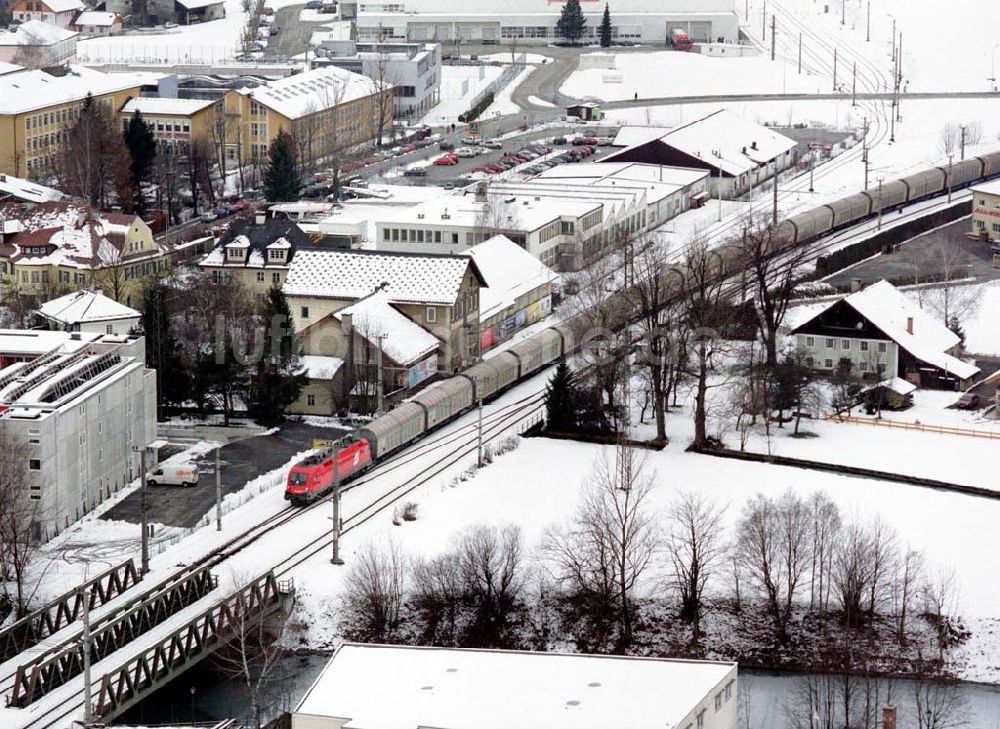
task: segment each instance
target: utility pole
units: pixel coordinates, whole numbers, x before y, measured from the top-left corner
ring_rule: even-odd
[[[836,93],[837,89],[837,68],[838,50],[835,46],[834,50],[833,61],[833,89]]]
[[[762,21],[762,40],[766,40],[766,14],[767,16],[766,0],[763,4]]]
[[[900,96],[902,89],[902,65],[903,43],[903,37],[902,32],[900,32],[899,39],[899,44],[897,56],[897,69],[896,92],[896,107],[897,121],[901,121],[901,96]]]
[[[961,153],[960,160],[964,160],[965,156],[966,127],[966,124],[960,125],[961,139],[960,145]]]
[[[745,22],[749,22],[749,0],[745,0]]]
[[[952,168],[953,154],[949,154],[948,159],[949,159],[948,168],[948,203],[950,204],[952,200]]]
[[[777,162],[775,162],[775,168],[773,186],[772,222],[773,227],[777,227],[778,221],[778,184],[779,176],[777,166]]]
[[[340,452],[340,448],[336,447],[334,451],[334,481],[332,501],[332,547],[331,564],[336,565],[343,565],[344,563],[339,554],[339,542],[341,529],[340,506],[340,500],[341,496],[340,487],[339,460]]]
[[[718,170],[718,222],[722,222],[722,187],[721,183],[722,177],[722,171],[720,166]]]
[[[882,179],[881,176],[878,180],[878,192],[879,206],[877,220],[877,230],[881,230],[882,216],[882,209],[883,207],[881,195],[882,191]]]
[[[867,190],[869,183],[869,161],[868,132],[869,130],[867,117],[864,117],[864,124],[863,149],[864,175],[864,189]]]
[[[483,463],[483,404],[481,399],[478,405],[478,425],[477,438],[478,466],[482,469]]]
[[[220,445],[215,450],[215,479],[216,501],[216,513],[217,531],[222,531],[222,525],[221,492],[220,452]]]
[[[775,47],[776,43],[775,39],[776,23],[776,16],[772,13],[771,28],[771,61],[775,61]]]
[[[809,191],[814,193],[813,175],[815,163],[814,159],[810,163],[809,171],[810,175],[810,182]]]
[[[845,25],[846,17],[846,0],[842,0],[842,18],[841,22],[842,26]]]
[[[852,68],[852,107],[857,107],[856,98],[856,61],[854,61]]]
[[[871,2],[872,1],[868,0],[867,5],[866,28],[866,42],[870,42],[870,29],[871,7]]]
[[[89,614],[91,594],[91,588],[82,589],[82,651],[84,686],[84,724],[89,725],[94,722],[93,711],[91,665],[91,659],[92,641],[90,629],[90,618]]]
[[[378,348],[377,371],[377,413],[381,415],[384,411],[384,394],[383,371],[383,347],[382,342],[388,336],[385,334],[381,334],[377,336]]]
[[[140,516],[142,533],[141,536],[141,561],[140,574],[145,576],[149,571],[149,554],[147,510],[147,501],[146,497],[147,485],[147,449],[145,445],[133,448],[139,450],[141,475],[140,486]]]
[[[798,50],[798,74],[801,75],[802,71],[802,34],[801,31],[799,35]]]

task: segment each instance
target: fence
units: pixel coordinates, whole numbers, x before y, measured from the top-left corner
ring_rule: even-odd
[[[830,421],[869,425],[894,429],[909,430],[942,434],[982,438],[993,440],[1000,440],[1000,431],[980,430],[948,426],[940,426],[925,424],[917,422],[910,423],[881,419],[860,418],[852,416],[839,417],[835,415],[829,415],[825,418]]]

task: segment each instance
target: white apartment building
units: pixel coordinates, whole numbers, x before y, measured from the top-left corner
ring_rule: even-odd
[[[738,675],[736,663],[599,655],[351,644],[342,644],[291,715],[291,729],[385,729],[445,727],[452,729],[603,729],[614,727],[633,729],[736,729],[738,722]]]
[[[400,118],[423,115],[440,101],[441,68],[441,49],[439,44],[429,43],[383,42],[357,42],[350,40],[322,40],[317,49],[318,58],[312,63],[313,67],[335,66],[393,85],[394,116]]]
[[[148,446],[156,436],[156,372],[145,367],[144,338],[75,332],[0,330],[0,350],[5,367],[0,370],[0,426],[27,444],[29,461],[25,464],[30,500],[38,504],[34,536],[43,542],[53,537],[139,475],[139,454],[132,448]]]
[[[513,42],[545,44],[557,39],[556,26],[563,4],[536,0],[509,0],[503,3],[485,4],[480,0],[352,0],[341,5],[344,16],[349,17],[356,12],[359,38],[389,37],[419,42],[465,42],[500,44]],[[738,39],[738,19],[732,0],[621,0],[612,7],[612,38],[617,41],[668,44],[672,28],[684,29],[694,41],[714,40],[720,37],[732,42]],[[596,39],[605,3],[600,0],[580,0],[587,24],[584,40]]]

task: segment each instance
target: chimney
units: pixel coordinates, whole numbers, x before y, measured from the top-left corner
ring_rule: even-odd
[[[487,191],[488,187],[486,181],[481,181],[476,185],[475,194],[475,201],[481,203],[485,203],[487,200]]]
[[[909,334],[913,335],[913,317],[907,317],[906,329]]]
[[[882,723],[883,729],[896,729],[897,723],[897,711],[895,705],[887,705],[883,707],[882,714],[883,718]]]
[[[755,141],[754,140],[751,144],[751,149],[756,150],[758,149],[757,142]]]
[[[862,287],[862,280],[859,278],[850,278],[850,292],[853,293],[860,291]]]

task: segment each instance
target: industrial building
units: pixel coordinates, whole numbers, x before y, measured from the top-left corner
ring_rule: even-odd
[[[729,198],[739,197],[773,176],[796,164],[795,141],[773,130],[727,110],[721,110],[684,125],[669,129],[650,127],[623,127],[614,140],[614,145],[624,149],[601,158],[598,163],[633,162],[706,170],[709,174],[709,188],[713,196]]]
[[[291,729],[397,729],[441,726],[450,729],[604,729],[617,726],[638,729],[736,729],[738,723],[738,679],[736,663],[584,654],[350,644],[342,644],[291,715]]]
[[[975,185],[971,188],[973,201],[972,216],[972,236],[993,244],[994,253],[1000,253],[1000,198],[1000,179]]]
[[[52,538],[139,475],[140,450],[154,441],[156,429],[156,372],[145,367],[145,345],[143,337],[93,334],[79,332],[0,330],[0,428],[26,444],[28,451],[27,476],[30,500],[37,503],[34,538],[44,541]]]
[[[341,4],[345,18],[356,12],[358,35],[361,39],[386,38],[423,42],[465,42],[491,44],[547,44],[559,39],[556,27],[563,4],[533,0],[511,0],[502,4],[485,5],[479,0],[395,0],[391,2],[362,0]],[[684,30],[694,42],[723,38],[734,42],[738,36],[738,18],[731,0],[621,0],[612,9],[612,41],[668,45],[671,31],[676,28]],[[595,42],[599,26],[605,3],[598,0],[580,0],[587,25],[582,42]]]

